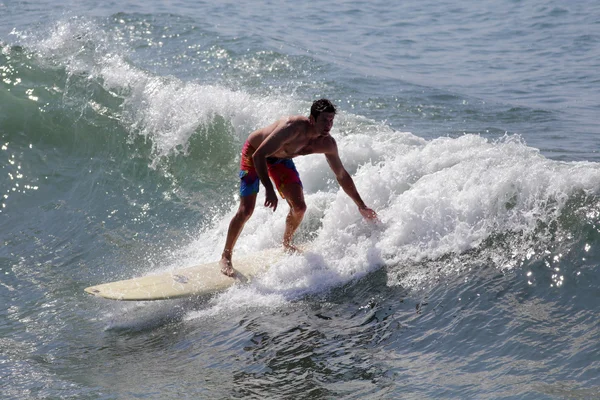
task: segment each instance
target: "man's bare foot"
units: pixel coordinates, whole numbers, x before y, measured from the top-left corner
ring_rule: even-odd
[[[233,268],[231,261],[225,258],[222,258],[219,263],[219,264],[221,268],[221,273],[222,273],[227,276],[233,278],[235,275],[235,271]]]
[[[289,243],[283,243],[284,251],[285,252],[291,254],[301,254],[302,252],[302,250],[295,246]]]

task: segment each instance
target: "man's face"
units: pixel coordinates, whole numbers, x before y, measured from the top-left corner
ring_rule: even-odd
[[[322,112],[317,118],[315,122],[315,126],[316,130],[319,134],[329,134],[334,122],[335,114],[331,112]]]

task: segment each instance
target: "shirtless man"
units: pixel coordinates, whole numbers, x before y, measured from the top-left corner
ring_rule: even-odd
[[[362,216],[368,220],[374,220],[378,217],[373,210],[367,207],[361,198],[350,175],[345,169],[340,159],[336,142],[330,134],[336,111],[335,106],[326,98],[314,102],[311,108],[310,117],[294,116],[283,118],[266,127],[252,132],[243,146],[240,167],[240,177],[241,181],[240,194],[241,198],[239,208],[230,223],[225,245],[220,262],[221,273],[234,278],[235,272],[232,265],[232,254],[234,246],[246,222],[253,213],[259,188],[259,180],[266,190],[265,206],[271,208],[275,211],[278,205],[278,199],[273,186],[272,179],[281,196],[288,202],[290,209],[286,219],[286,226],[283,238],[283,246],[288,251],[298,251],[292,244],[292,237],[303,218],[306,208],[301,180],[292,160],[295,156],[319,153],[324,154],[330,167],[334,173],[338,182],[348,196],[353,200]]]

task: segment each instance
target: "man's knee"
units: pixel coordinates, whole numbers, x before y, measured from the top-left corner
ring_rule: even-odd
[[[248,220],[251,216],[253,212],[254,208],[254,204],[250,202],[246,201],[245,202],[243,198],[238,209],[237,214],[236,214],[238,218],[243,220],[244,221]]]
[[[291,210],[294,214],[299,215],[304,215],[306,211],[307,207],[305,202],[303,201],[298,201],[294,203],[291,203]]]

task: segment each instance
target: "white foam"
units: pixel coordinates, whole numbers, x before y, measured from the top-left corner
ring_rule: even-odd
[[[374,227],[363,221],[351,200],[332,182],[308,187],[306,198],[309,209],[320,220],[308,252],[302,256],[292,257],[274,266],[250,287],[236,287],[214,301],[214,310],[232,306],[230,302],[247,296],[246,300],[262,306],[297,299],[309,293],[319,293],[362,277],[383,265],[396,270],[417,264],[423,260],[433,260],[477,248],[494,234],[514,232],[530,235],[543,223],[549,223],[559,216],[569,198],[580,192],[597,196],[600,192],[600,165],[595,163],[559,162],[546,159],[536,149],[527,147],[519,137],[507,136],[496,142],[474,135],[425,141],[404,133],[397,133],[394,144],[382,145],[382,138],[388,138],[389,132],[383,132],[380,136],[348,135],[339,139],[342,150],[360,145],[366,147],[370,162],[361,155],[354,155],[349,164],[363,157],[354,175],[354,180],[365,201],[376,208],[382,223]],[[279,244],[284,226],[285,206],[274,214],[259,206],[239,240],[237,253],[248,253]],[[227,214],[215,230],[204,232],[193,246],[199,254],[209,254],[214,258],[219,256],[230,215]],[[429,278],[426,270],[417,267],[405,271],[389,283],[416,287]],[[297,163],[301,176],[319,180],[329,175],[326,166],[313,161]],[[456,264],[440,265],[450,273]],[[524,253],[534,243],[523,246]],[[515,266],[509,262],[510,256],[506,256],[507,266]]]

